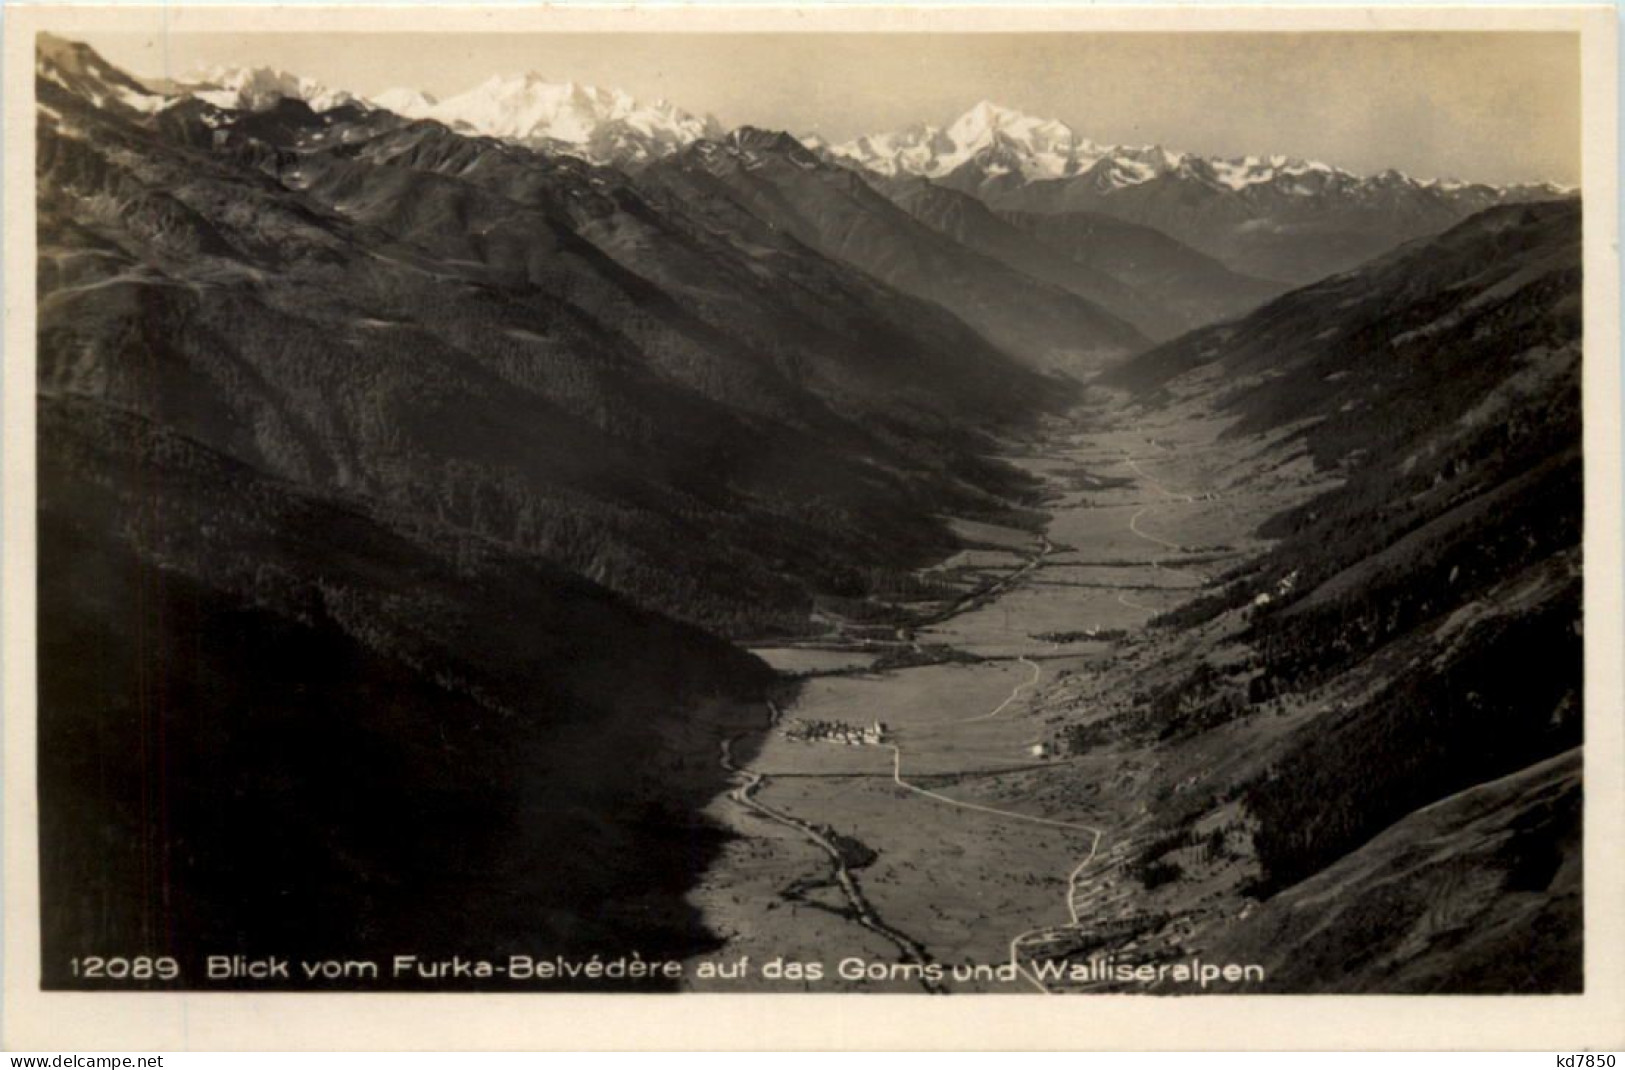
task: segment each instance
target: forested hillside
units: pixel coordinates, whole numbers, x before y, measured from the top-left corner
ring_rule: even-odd
[[[41,78],[41,390],[133,411],[270,473],[380,508],[398,526],[446,524],[556,561],[645,605],[731,635],[798,629],[816,591],[862,594],[863,577],[917,567],[953,544],[934,514],[996,512],[1025,489],[1017,475],[981,459],[989,434],[1066,400],[1065,388],[1021,370],[954,319],[792,243],[717,232],[681,209],[655,210],[616,172],[345,107],[318,117],[297,100],[260,113],[228,113],[191,99],[148,119],[96,106]]]
[[[719,141],[702,141],[640,172],[639,182],[668,204],[692,203],[726,212],[744,210],[807,246],[854,266],[904,291],[950,309],[984,336],[1032,367],[1084,375],[1146,346],[1147,338],[1130,323],[1088,298],[1030,275],[922,224],[844,167],[824,162],[790,136],[746,127]]]
[[[319,114],[298,98],[240,111],[188,96],[165,104],[82,45],[41,37],[37,89],[41,832],[46,984],[67,985],[72,956],[118,950],[196,958],[206,954],[697,953],[715,942],[683,898],[726,837],[699,812],[730,784],[716,757],[716,732],[765,724],[774,674],[724,637],[805,631],[814,597],[886,593],[956,544],[943,515],[1002,516],[1030,496],[1032,482],[984,454],[1071,397],[1067,385],[1026,370],[950,315],[750,222],[719,231],[709,215],[648,200],[623,174],[346,102]]]
[[[1311,879],[1323,887],[1357,850],[1441,799],[1531,767],[1581,745],[1583,720],[1582,461],[1580,447],[1580,208],[1568,201],[1492,209],[1440,236],[1276,301],[1235,324],[1202,330],[1146,355],[1109,376],[1149,407],[1199,408],[1228,419],[1232,439],[1271,435],[1256,471],[1302,452],[1337,485],[1264,526],[1274,548],[1221,578],[1213,592],[1159,618],[1166,630],[1213,637],[1186,651],[1185,676],[1145,696],[1123,727],[1197,749],[1210,732],[1258,749],[1228,780],[1208,786],[1208,805],[1241,805],[1257,865],[1246,891],[1266,901],[1321,902],[1296,887]],[[1578,840],[1565,837],[1549,865],[1486,867],[1484,880],[1518,884],[1570,875]],[[1398,939],[1397,922],[1372,916],[1361,931],[1376,954]],[[1449,986],[1438,960],[1405,966],[1406,975]],[[1199,821],[1201,799],[1181,802],[1181,822]],[[1559,913],[1577,909],[1572,896],[1549,900]],[[1468,838],[1460,849],[1506,859]]]

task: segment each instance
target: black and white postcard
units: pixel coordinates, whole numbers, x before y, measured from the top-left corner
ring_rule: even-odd
[[[1617,1042],[1622,1036],[1619,408],[1612,18],[1607,9],[434,9],[13,9],[7,29],[6,744],[7,1042],[41,1045],[597,1046],[625,1019],[651,1043],[804,1044],[835,1014],[854,1044],[1087,1047],[1215,1042],[1197,1026],[1220,1009],[1258,1044]],[[425,994],[456,999],[457,1022],[413,1020]]]

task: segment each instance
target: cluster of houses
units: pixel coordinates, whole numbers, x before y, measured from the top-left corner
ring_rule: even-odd
[[[860,746],[879,745],[887,740],[887,725],[876,719],[868,727],[836,721],[793,719],[784,725],[785,738],[805,742],[819,742]]]

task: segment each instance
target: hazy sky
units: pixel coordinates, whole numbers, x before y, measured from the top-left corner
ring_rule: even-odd
[[[251,34],[91,35],[87,39],[110,60],[141,76],[182,75],[199,63],[275,65],[364,95],[403,85],[446,97],[496,74],[538,70],[550,79],[622,88],[643,99],[665,98],[695,113],[712,112],[728,127],[746,123],[841,139],[922,120],[942,124],[983,98],[1042,116],[1062,119],[1083,135],[1108,143],[1155,143],[1205,154],[1290,154],[1315,158],[1362,173],[1395,167],[1419,177],[1446,176],[1495,182],[1547,179],[1573,184],[1579,181],[1579,65],[1577,36],[1557,33],[1231,33],[869,34]]]

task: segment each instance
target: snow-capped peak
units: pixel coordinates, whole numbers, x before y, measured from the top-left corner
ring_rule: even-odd
[[[663,100],[644,105],[623,90],[599,88],[574,82],[552,82],[536,71],[515,75],[495,75],[470,90],[406,115],[430,118],[483,135],[532,144],[562,144],[597,162],[652,156],[674,151],[696,140],[721,133],[713,119],[696,117]]]
[[[994,143],[996,138],[1002,137],[1036,153],[1069,153],[1079,140],[1071,128],[1058,120],[1037,118],[984,100],[975,105],[952,123],[946,130],[947,135],[963,153],[969,155]]]
[[[303,100],[319,113],[350,102],[374,105],[410,119],[432,119],[462,131],[550,149],[563,149],[598,163],[630,163],[674,152],[701,138],[720,136],[721,128],[711,116],[697,117],[661,99],[645,105],[623,90],[600,88],[571,81],[555,82],[536,70],[515,74],[496,74],[464,92],[442,100],[412,88],[390,88],[366,102],[346,91],[330,89],[313,80],[272,68],[213,67],[200,69],[180,86],[183,91],[221,109],[265,110],[284,98]]]
[[[1007,171],[1018,168],[1025,179],[1051,178],[1075,172],[1098,159],[1097,147],[1058,120],[1038,118],[984,99],[942,128],[921,123],[896,132],[863,136],[830,148],[833,153],[886,174],[908,173],[938,178],[987,153],[999,157],[988,161],[989,167]]]
[[[1237,191],[1286,179],[1295,179],[1313,176],[1318,181],[1351,180],[1354,176],[1321,162],[1280,155],[1272,155],[1267,157],[1249,156],[1230,158],[1213,158],[1206,161],[1217,182]]]
[[[831,153],[885,175],[910,174],[941,179],[964,167],[972,182],[1017,175],[1028,181],[1078,176],[1104,192],[1142,184],[1166,175],[1240,193],[1271,191],[1296,196],[1363,185],[1376,189],[1423,185],[1398,171],[1363,179],[1321,162],[1282,155],[1207,158],[1154,145],[1102,145],[1080,135],[1061,120],[1040,118],[982,99],[942,129],[921,125],[890,133],[863,136],[829,147]]]
[[[331,89],[314,80],[270,67],[245,67],[215,66],[200,68],[183,83],[183,89],[192,96],[220,108],[258,111],[273,107],[282,99],[301,100],[318,113],[357,100],[352,94],[344,90]]]

